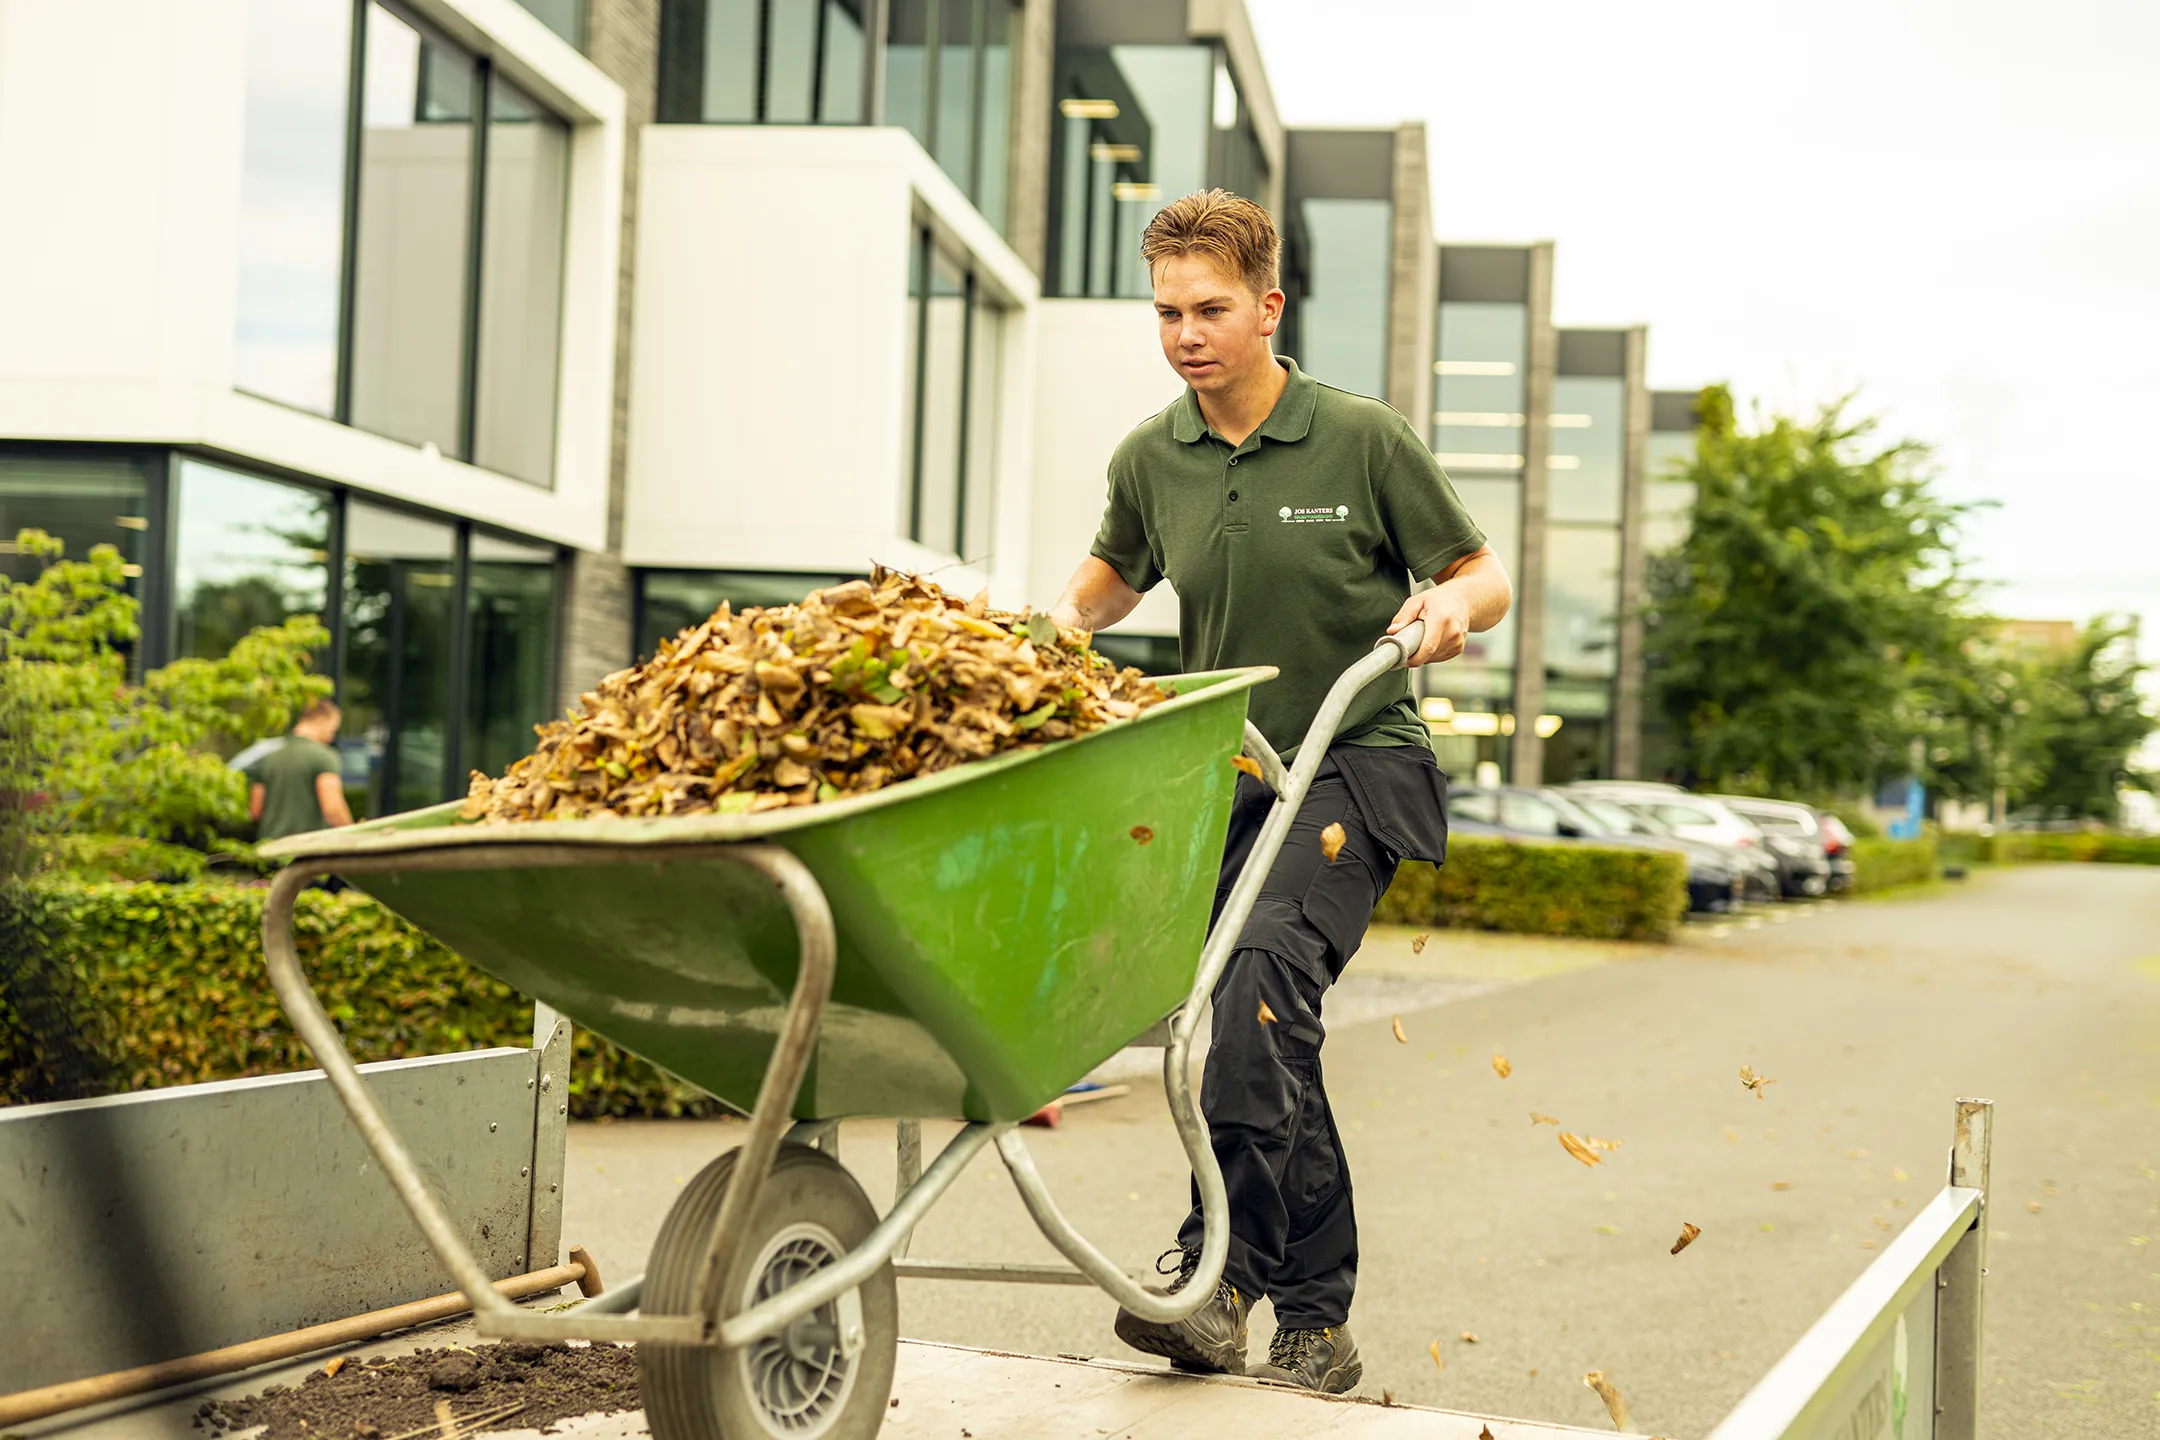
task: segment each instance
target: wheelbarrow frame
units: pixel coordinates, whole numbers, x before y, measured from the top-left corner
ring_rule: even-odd
[[[772,882],[794,918],[800,953],[794,988],[756,1097],[734,1172],[699,1265],[697,1314],[629,1314],[641,1303],[642,1274],[560,1316],[522,1310],[499,1293],[436,1199],[367,1085],[300,966],[292,935],[295,897],[313,879],[419,869],[486,869],[512,862],[526,868],[652,862],[653,850],[571,842],[482,844],[395,854],[311,855],[284,868],[271,885],[262,920],[266,965],[280,1002],[399,1197],[470,1303],[483,1337],[545,1341],[576,1339],[737,1348],[778,1332],[822,1305],[842,1299],[842,1345],[852,1352],[862,1344],[859,1318],[843,1300],[890,1260],[900,1276],[1094,1285],[1145,1321],[1170,1322],[1189,1317],[1212,1298],[1223,1270],[1229,1240],[1226,1191],[1190,1081],[1190,1051],[1200,1017],[1350,702],[1372,681],[1405,665],[1424,637],[1423,622],[1412,622],[1346,671],[1326,695],[1289,768],[1248,719],[1242,746],[1276,796],[1253,850],[1205,942],[1188,997],[1170,1018],[1163,1064],[1166,1101],[1199,1188],[1204,1232],[1199,1264],[1191,1282],[1173,1295],[1147,1290],[1088,1241],[1059,1209],[1012,1122],[968,1122],[920,1174],[920,1122],[900,1120],[895,1202],[869,1236],[842,1258],[739,1313],[725,1313],[729,1237],[743,1230],[772,1167],[813,1054],[834,977],[838,942],[827,897],[805,862],[778,845],[752,842],[669,845],[669,858],[725,860],[747,866]],[[905,1259],[911,1231],[980,1150],[993,1143],[1034,1223],[1074,1268]],[[812,1137],[828,1133],[836,1120],[793,1126]]]

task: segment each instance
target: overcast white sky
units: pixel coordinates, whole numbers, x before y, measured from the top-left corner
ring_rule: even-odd
[[[1566,326],[1648,322],[1650,382],[1661,389],[1728,380],[1741,398],[1797,409],[1856,387],[1890,433],[1933,443],[1949,494],[2001,503],[1972,528],[1973,548],[1999,614],[2082,619],[2101,610],[2142,614],[2144,658],[2160,652],[2160,0],[2058,0],[2052,4],[1923,0],[1464,2],[1460,0],[1249,0],[1279,110],[1291,126],[1427,121],[1434,154],[1436,230],[1446,240],[1556,240],[1555,320]]]

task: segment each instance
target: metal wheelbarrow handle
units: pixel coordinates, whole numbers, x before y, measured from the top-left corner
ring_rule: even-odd
[[[1145,1289],[1079,1234],[1056,1206],[1017,1131],[1005,1130],[994,1141],[1028,1210],[1044,1234],[1085,1275],[1131,1313],[1144,1320],[1163,1323],[1184,1319],[1212,1300],[1226,1260],[1229,1236],[1226,1189],[1189,1081],[1189,1052],[1199,1017],[1236,943],[1305,795],[1352,701],[1370,682],[1407,665],[1424,638],[1425,626],[1421,619],[1378,641],[1373,651],[1339,677],[1322,702],[1288,771],[1256,727],[1247,721],[1245,749],[1258,763],[1277,798],[1234,887],[1204,946],[1193,985],[1173,1019],[1164,1058],[1164,1084],[1170,1111],[1199,1189],[1204,1233],[1199,1265],[1192,1280],[1173,1296]]]

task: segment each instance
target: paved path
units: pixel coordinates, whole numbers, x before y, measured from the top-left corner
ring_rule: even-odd
[[[1407,1402],[1596,1427],[1609,1423],[1580,1376],[1603,1368],[1628,1397],[1640,1432],[1703,1435],[1940,1184],[1955,1095],[1998,1102],[1988,1332],[1986,1434],[2002,1438],[2153,1435],[2160,1419],[2160,870],[2096,866],[2017,868],[1910,898],[1780,910],[1781,922],[1694,932],[1671,948],[1441,935],[1415,956],[1407,932],[1377,932],[1332,1001],[1325,1064],[1352,1160],[1363,1228],[1364,1270],[1354,1320],[1374,1397],[1385,1387]],[[1168,1242],[1184,1206],[1184,1165],[1157,1098],[1138,1087],[1131,1097],[1073,1110],[1057,1132],[1028,1131],[1041,1168],[1086,1233],[1137,1270]],[[679,1181],[735,1140],[733,1124],[654,1121],[572,1129],[567,1233],[619,1276],[636,1268]],[[1108,1301],[1090,1291],[910,1282],[903,1287],[903,1327],[910,1336],[995,1349],[1119,1357]],[[993,1157],[982,1157],[918,1232],[917,1256],[1049,1259]],[[890,1194],[890,1130],[849,1125],[843,1151],[881,1205]],[[1570,1130],[1623,1141],[1595,1171],[1571,1161],[1531,1110],[1558,1116]],[[1758,1102],[1735,1077],[1742,1062],[1777,1080]],[[1666,1253],[1684,1220],[1704,1233],[1682,1257]],[[1389,1006],[1400,1005],[1409,1044],[1392,1039]],[[1504,1082],[1489,1065],[1495,1051],[1513,1062]],[[1265,1350],[1265,1310],[1255,1325],[1255,1359]]]

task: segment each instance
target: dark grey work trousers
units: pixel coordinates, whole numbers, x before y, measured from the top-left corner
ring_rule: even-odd
[[[1248,1297],[1268,1296],[1281,1328],[1318,1328],[1345,1324],[1356,1284],[1358,1245],[1348,1162],[1325,1092],[1321,1061],[1324,994],[1360,943],[1374,908],[1403,858],[1442,860],[1445,846],[1445,777],[1422,747],[1336,747],[1323,762],[1214,991],[1212,1031],[1200,1101],[1227,1190],[1231,1237],[1224,1277]],[[1215,903],[1218,916],[1275,799],[1262,782],[1239,776]],[[1179,1245],[1197,1252],[1204,1234],[1196,1183],[1192,1210],[1180,1230]],[[1346,840],[1333,863],[1323,856],[1320,833],[1330,824],[1342,824]],[[1260,1023],[1262,1003],[1275,1019]]]

